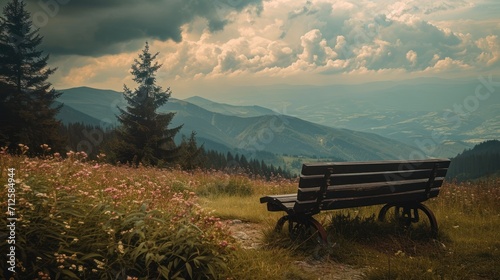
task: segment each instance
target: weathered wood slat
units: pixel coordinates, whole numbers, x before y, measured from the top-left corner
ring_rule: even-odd
[[[302,175],[321,175],[326,173],[330,168],[333,174],[356,173],[376,172],[393,171],[415,170],[422,169],[432,169],[437,164],[439,164],[439,168],[448,168],[450,163],[449,159],[428,159],[424,160],[393,161],[354,162],[334,162],[326,163],[322,162],[314,163],[307,163],[302,165]]]
[[[297,202],[293,201],[291,202],[271,202],[267,203],[267,210],[271,212],[284,211],[288,213],[288,212],[292,210],[296,203]]]
[[[418,202],[422,202],[428,199],[428,198],[424,191],[417,191],[413,192],[409,192],[400,194],[385,195],[369,197],[357,198],[350,198],[340,199],[328,201],[323,201],[322,209],[326,210],[329,209],[340,209],[347,208],[358,207],[391,203]],[[436,197],[439,193],[439,188],[431,189],[429,197]]]
[[[359,184],[335,186],[329,186],[323,199],[341,198],[350,197],[358,197],[378,195],[407,192],[421,189],[425,190],[429,179],[419,179],[417,180],[413,180],[390,182],[383,182],[363,184]],[[316,187],[314,188],[299,188],[297,196],[297,201],[309,201],[319,197],[320,187]],[[432,187],[441,187],[444,178],[441,177],[434,180]]]
[[[272,202],[278,200],[282,202],[287,202],[294,201],[296,200],[297,194],[296,193],[292,194],[276,195],[271,195],[259,198],[261,203]]]
[[[358,173],[336,174],[331,175],[328,181],[328,185],[362,184],[364,183],[381,182],[392,181],[411,180],[429,178],[433,169],[424,169],[422,170],[409,171],[383,172]],[[322,186],[325,182],[324,175],[301,175],[299,182],[299,188],[317,187]],[[444,177],[448,169],[436,169],[436,177]]]
[[[416,190],[416,191],[401,193],[372,196],[340,198],[330,199],[326,199],[322,201],[321,206],[319,204],[320,210],[331,210],[374,205],[392,203],[415,202],[421,202],[427,200],[428,198],[424,190]],[[309,201],[307,202],[297,202],[294,206],[294,211],[297,213],[308,212],[318,207],[317,203]],[[439,188],[434,188],[429,193],[430,197],[436,197],[439,192]]]

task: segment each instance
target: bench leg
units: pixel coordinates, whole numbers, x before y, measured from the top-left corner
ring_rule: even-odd
[[[278,221],[275,227],[275,231],[277,232],[281,232],[282,229],[284,225],[284,223],[288,221],[290,216],[288,215],[281,217]]]
[[[290,237],[293,240],[311,238],[309,237],[317,238],[318,243],[327,244],[327,236],[326,231],[322,225],[316,220],[310,216],[304,216],[286,215],[279,219],[276,225],[275,230],[276,232],[280,232],[284,226],[285,222],[288,222],[288,229]]]
[[[380,211],[378,216],[378,220],[382,222],[386,220],[386,215],[390,208],[394,207],[394,219],[399,222],[405,227],[410,227],[412,223],[418,223],[420,220],[419,211],[423,212],[427,216],[431,230],[432,236],[437,236],[438,231],[438,227],[436,218],[432,211],[426,206],[420,203],[398,204],[389,203],[384,206]]]

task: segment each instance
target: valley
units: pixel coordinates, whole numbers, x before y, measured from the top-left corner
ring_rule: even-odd
[[[183,125],[175,141],[180,141],[181,135],[188,135],[194,130],[199,144],[203,144],[205,149],[242,154],[249,158],[264,159],[276,165],[283,165],[292,171],[298,168],[296,161],[311,160],[346,161],[383,160],[431,157],[444,157],[451,158],[481,142],[500,138],[500,99],[495,87],[490,86],[491,93],[478,95],[474,91],[483,82],[488,82],[491,77],[453,83],[446,80],[426,78],[395,84],[380,82],[353,85],[315,86],[296,86],[291,92],[289,86],[240,87],[229,91],[220,90],[217,94],[207,92],[207,97],[193,96],[183,100],[172,98],[158,110],[162,112],[176,112],[171,126]],[[117,126],[118,107],[127,106],[120,92],[82,87],[64,90],[58,101],[64,104],[59,116],[63,123],[79,122],[104,128]],[[230,98],[234,91],[238,92],[238,99]]]

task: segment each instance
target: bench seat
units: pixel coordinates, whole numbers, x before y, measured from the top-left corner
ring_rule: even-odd
[[[421,203],[438,195],[450,163],[450,159],[428,159],[426,160],[398,161],[351,162],[309,163],[303,165],[299,182],[297,193],[265,196],[260,198],[260,203],[266,203],[268,211],[284,211],[292,220],[296,220],[299,216],[307,219],[322,211],[385,204],[404,208],[407,213],[412,209],[422,208]],[[425,212],[433,213],[425,207]]]

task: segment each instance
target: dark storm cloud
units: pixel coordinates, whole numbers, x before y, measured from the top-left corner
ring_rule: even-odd
[[[240,11],[249,5],[261,6],[261,0],[127,0],[27,0],[28,8],[32,15],[34,25],[41,28],[41,33],[44,37],[44,47],[47,52],[58,55],[64,54],[97,56],[118,53],[124,51],[135,50],[143,44],[145,40],[155,39],[163,41],[172,40],[178,42],[182,41],[181,26],[198,18],[206,19],[208,28],[211,32],[222,30],[228,22],[226,17],[230,11]]]

